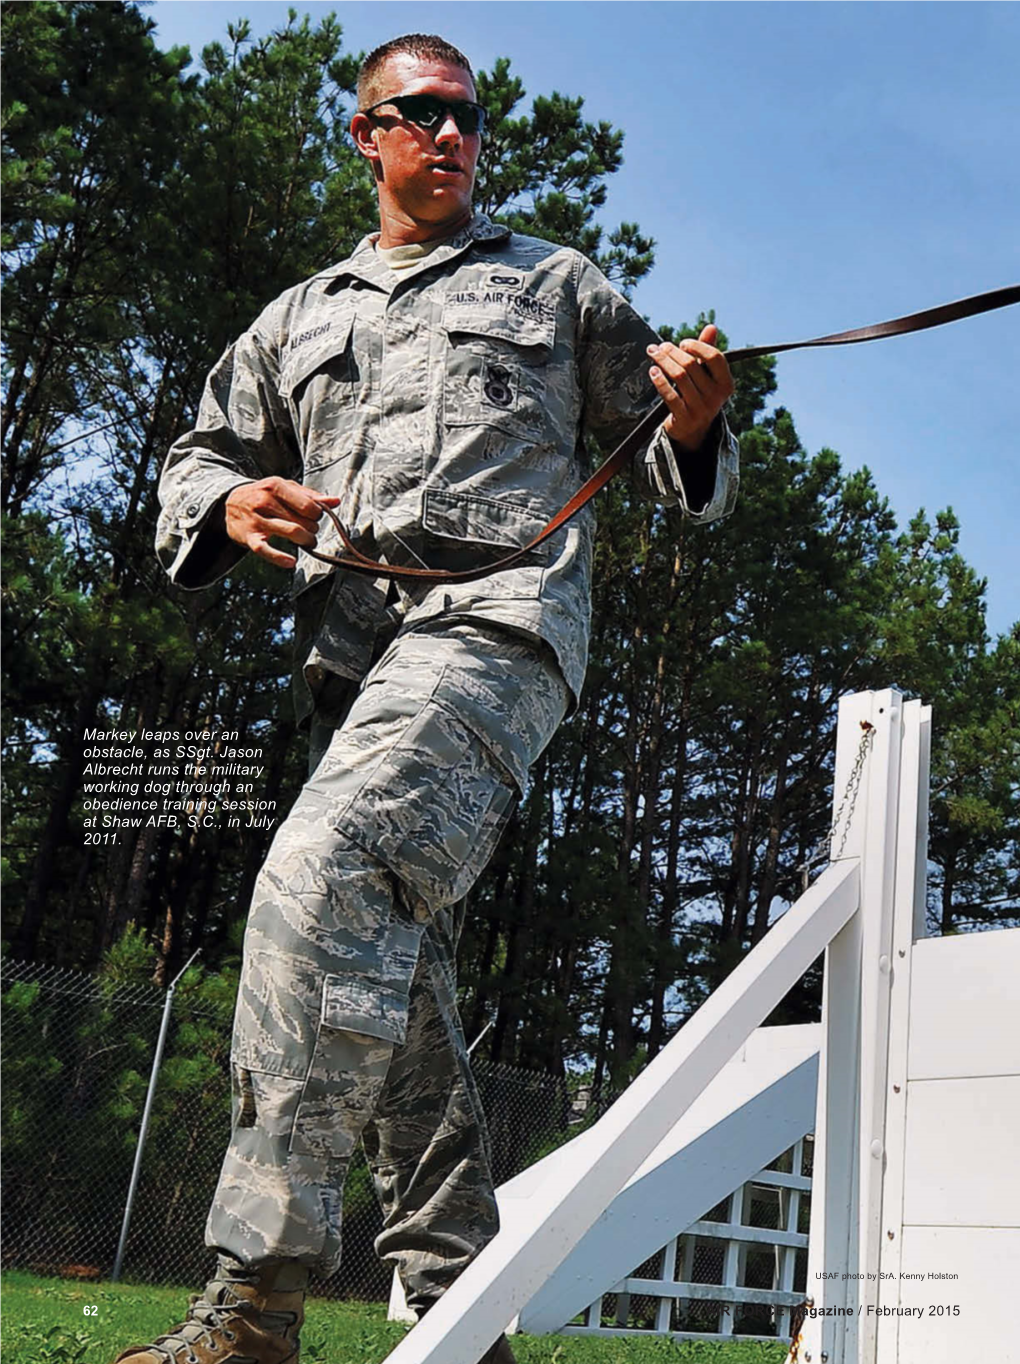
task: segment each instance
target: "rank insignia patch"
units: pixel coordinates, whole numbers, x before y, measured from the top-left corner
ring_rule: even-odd
[[[483,390],[486,399],[495,406],[504,409],[510,408],[513,404],[514,398],[510,371],[504,366],[497,364],[489,364],[486,368]]]

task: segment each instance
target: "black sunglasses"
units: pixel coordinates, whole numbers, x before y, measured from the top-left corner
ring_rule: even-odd
[[[445,101],[432,94],[400,95],[389,98],[359,112],[371,117],[377,110],[389,105],[395,107],[404,119],[426,130],[431,130],[444,123],[447,114],[452,116],[459,131],[464,135],[482,134],[485,128],[486,110],[479,104],[467,101]]]

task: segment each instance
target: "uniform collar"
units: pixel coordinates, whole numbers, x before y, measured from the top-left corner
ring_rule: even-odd
[[[485,214],[475,213],[465,226],[421,261],[420,265],[398,272],[393,271],[374,249],[380,233],[370,234],[363,238],[349,258],[320,275],[327,287],[344,277],[355,277],[388,293],[398,285],[424,271],[445,263],[463,254],[476,243],[485,245],[505,242],[511,235],[510,229],[492,222]]]

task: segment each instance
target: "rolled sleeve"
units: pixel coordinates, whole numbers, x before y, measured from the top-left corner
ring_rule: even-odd
[[[693,522],[706,523],[729,516],[734,508],[739,487],[739,443],[729,428],[724,417],[720,415],[700,450],[683,458],[660,426],[643,456],[636,458],[633,468],[633,484],[638,492],[676,506]],[[706,489],[709,485],[712,489],[706,500]],[[714,472],[705,468],[714,463]],[[691,476],[697,467],[697,477]]]
[[[198,588],[210,585],[231,570],[248,552],[209,523],[233,488],[251,480],[223,471],[218,475],[210,469],[204,477],[196,476],[177,504],[162,508],[157,524],[156,543],[157,556],[171,580],[185,588]]]

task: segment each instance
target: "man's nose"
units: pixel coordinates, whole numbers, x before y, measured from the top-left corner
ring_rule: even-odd
[[[457,146],[462,142],[462,135],[451,111],[447,110],[443,119],[434,135],[434,140],[438,146],[442,144]]]

